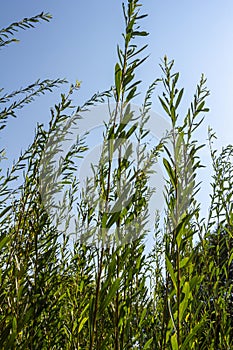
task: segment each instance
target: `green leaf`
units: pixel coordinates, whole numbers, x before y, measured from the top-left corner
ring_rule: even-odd
[[[233,258],[233,252],[232,252],[229,259],[228,264],[228,266],[230,266],[232,262]]]
[[[184,343],[182,345],[180,350],[187,350],[187,348],[191,348],[192,342],[191,342],[194,337],[195,337],[196,340],[196,335],[199,330],[204,324],[205,320],[203,320],[192,329],[191,330],[187,337],[185,339]]]
[[[178,350],[178,346],[177,335],[175,332],[171,337],[171,340],[172,350]]]
[[[107,307],[111,301],[113,297],[116,293],[119,288],[120,284],[121,278],[117,278],[111,286],[107,295],[103,295],[102,297],[103,301],[100,306],[99,311],[99,317],[102,317],[104,311]],[[105,289],[104,292],[103,290],[104,294],[105,294]]]
[[[168,107],[162,98],[159,96],[159,99],[163,108],[168,115],[170,116],[170,112]]]
[[[149,33],[145,31],[134,31],[132,34],[132,36],[147,36]]]
[[[126,98],[126,101],[127,103],[131,100],[137,95],[135,94],[137,89],[137,86],[136,86],[132,88]]]
[[[187,257],[183,258],[180,262],[180,268],[181,268],[185,267],[188,262],[190,259],[189,257]]]
[[[174,270],[170,261],[167,254],[166,255],[166,266],[170,275],[174,286],[177,293],[177,283]]]
[[[119,99],[121,87],[122,75],[122,71],[120,66],[119,63],[116,63],[115,68],[115,85],[116,89],[117,99]]]
[[[141,327],[144,319],[147,312],[147,311],[146,307],[142,312],[140,319],[139,326],[140,327]]]
[[[88,317],[85,317],[85,319],[84,317],[79,325],[78,329],[78,333],[80,333],[84,325],[88,319]]]
[[[13,206],[9,206],[5,208],[0,212],[0,218],[4,216],[12,207]]]
[[[151,349],[150,345],[151,345],[153,341],[153,337],[149,339],[146,343],[143,348],[143,350]]]
[[[184,92],[184,88],[183,88],[180,90],[175,103],[175,109],[177,109],[180,103]]]
[[[163,158],[163,163],[166,169],[172,184],[175,190],[176,186],[176,180],[175,173],[170,164],[166,158]]]
[[[0,241],[0,250],[9,242],[10,238],[7,236],[3,237]]]
[[[110,217],[106,225],[106,229],[107,227],[108,229],[112,227],[111,226],[115,223],[116,223],[120,216],[121,212],[119,210],[118,212],[114,212]]]
[[[138,124],[139,123],[135,123],[127,132],[126,135],[126,139],[129,139],[130,137],[137,128]]]
[[[180,319],[182,322],[184,314],[186,309],[188,305],[188,301],[190,297],[191,293],[190,295],[190,289],[189,282],[186,281],[182,290],[182,293],[186,294],[185,295],[180,305]]]

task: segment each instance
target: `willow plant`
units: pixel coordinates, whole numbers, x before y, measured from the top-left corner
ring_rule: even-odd
[[[145,39],[148,33],[140,28],[139,22],[148,15],[140,14],[141,6],[140,0],[129,0],[122,5],[125,23],[123,46],[117,46],[117,62],[114,67],[115,79],[112,87],[107,91],[96,94],[80,107],[74,104],[80,85],[79,81],[71,85],[67,93],[62,93],[60,100],[50,111],[51,115],[48,127],[38,124],[33,142],[6,173],[2,171],[0,179],[0,220],[1,226],[0,249],[0,343],[2,349],[134,349],[175,350],[198,349],[232,349],[232,341],[232,265],[233,256],[232,245],[233,220],[232,211],[232,146],[225,147],[218,157],[212,145],[215,133],[209,131],[210,149],[213,165],[213,178],[209,217],[201,218],[201,206],[196,197],[200,185],[197,181],[199,170],[202,166],[198,153],[203,146],[194,138],[195,130],[201,127],[204,113],[208,112],[206,102],[209,92],[206,87],[206,79],[202,76],[184,119],[179,116],[184,90],[179,88],[179,73],[173,72],[174,63],[165,57],[161,65],[162,77],[154,80],[148,89],[141,107],[137,111],[132,103],[139,92],[140,81],[136,79],[137,68],[146,61],[146,45],[138,47],[138,38]],[[100,155],[96,164],[92,164],[92,172],[83,186],[77,174],[80,169],[79,159],[84,158],[90,148],[86,135],[77,135],[68,150],[63,146],[70,138],[72,127],[77,132],[80,121],[88,110],[104,103],[109,105],[108,120],[103,124],[104,130]],[[47,79],[11,93],[1,92],[1,129],[5,128],[9,116],[16,117],[18,109],[33,101],[35,97],[64,83],[63,79],[51,80]],[[163,86],[163,92],[157,101],[162,107],[172,128],[148,151],[149,120],[153,93],[159,83]],[[154,189],[150,185],[150,178],[161,155],[167,182],[164,188],[165,213],[154,213],[154,230],[148,231],[149,205]],[[0,32],[0,47],[16,42],[14,35],[18,30],[32,27],[40,20],[50,21],[51,15],[43,14],[14,23]],[[155,241],[150,253],[146,253],[145,238],[154,233]],[[0,161],[4,163],[4,151],[1,151]]]

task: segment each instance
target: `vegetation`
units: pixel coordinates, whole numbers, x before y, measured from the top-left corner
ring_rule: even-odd
[[[202,146],[194,137],[195,130],[201,126],[203,114],[209,110],[205,105],[209,92],[206,87],[206,80],[203,75],[186,114],[182,120],[178,114],[184,90],[179,88],[179,73],[174,72],[174,62],[165,58],[161,65],[162,77],[153,82],[146,93],[138,116],[131,106],[141,84],[135,77],[137,69],[147,59],[143,55],[146,46],[138,47],[135,40],[148,34],[137,25],[146,15],[141,14],[139,0],[129,0],[123,7],[125,26],[123,47],[117,47],[118,61],[115,66],[115,78],[114,87],[105,92],[96,94],[82,106],[73,106],[72,98],[81,84],[71,85],[68,94],[61,94],[61,99],[51,112],[51,117],[48,127],[38,125],[33,142],[10,169],[0,177],[0,219],[1,225],[0,248],[0,339],[1,349],[160,349],[186,350],[191,349],[233,349],[233,293],[233,247],[232,243],[233,227],[233,168],[232,164],[233,146],[228,146],[218,155],[213,146],[215,134],[209,129],[209,139],[213,170],[211,201],[208,218],[201,218],[200,207],[196,195],[200,187],[196,177],[202,165],[198,153]],[[93,166],[93,176],[87,180],[86,187],[82,188],[77,177],[78,159],[85,156],[89,146],[84,138],[78,138],[64,156],[62,164],[54,171],[54,160],[59,153],[70,127],[79,123],[80,115],[90,107],[104,102],[114,102],[114,109],[110,110],[109,121],[104,126],[102,152],[97,166]],[[61,84],[63,79],[38,81],[24,89],[10,93],[1,92],[0,103],[1,130],[5,127],[10,116],[16,117],[18,109],[31,102],[36,96]],[[149,185],[149,178],[160,155],[163,159],[164,169],[167,175],[164,193],[165,210],[162,221],[155,215],[154,232],[147,232],[148,208],[153,189]],[[171,130],[149,151],[146,147],[152,95],[158,84],[162,84],[164,89],[158,101],[162,106],[171,124]],[[14,34],[17,30],[32,27],[40,20],[50,20],[50,15],[43,14],[15,23],[0,31],[0,44],[2,48],[15,41]],[[53,207],[53,196],[55,192],[63,195],[60,208],[76,208],[74,233],[68,230],[71,219],[62,209],[58,216],[49,214],[48,206]],[[145,238],[149,233],[154,235],[154,246],[148,255],[145,251]],[[4,165],[4,150],[1,150],[1,161]]]

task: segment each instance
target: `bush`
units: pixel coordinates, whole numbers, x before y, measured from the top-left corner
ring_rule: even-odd
[[[38,125],[33,142],[12,167],[0,179],[1,192],[0,211],[1,229],[0,252],[0,324],[1,328],[0,341],[1,349],[209,349],[229,349],[233,348],[232,319],[232,239],[233,225],[232,202],[232,145],[225,148],[218,157],[212,145],[215,135],[210,129],[209,136],[214,173],[209,218],[200,219],[200,205],[195,197],[201,185],[197,181],[197,174],[202,165],[197,151],[203,146],[193,138],[194,132],[201,125],[203,113],[208,112],[205,103],[209,93],[206,87],[206,79],[202,76],[188,110],[181,124],[178,113],[184,90],[179,88],[179,73],[174,72],[174,61],[169,61],[166,56],[161,66],[163,76],[152,83],[145,95],[145,99],[137,114],[132,104],[141,83],[135,79],[136,70],[147,59],[143,55],[146,46],[138,47],[134,40],[148,35],[137,25],[146,15],[140,14],[140,4],[138,0],[129,0],[123,7],[125,21],[124,44],[117,47],[118,61],[115,66],[115,86],[105,92],[94,95],[82,106],[74,106],[72,98],[80,88],[80,82],[70,86],[68,94],[61,94],[61,99],[51,112],[51,117],[47,130],[44,125]],[[80,123],[82,114],[92,107],[106,102],[110,105],[109,120],[103,124],[104,130],[100,158],[83,188],[77,176],[78,160],[84,156],[89,147],[86,137],[77,136],[68,151],[61,151],[70,134],[70,130]],[[3,106],[0,111],[1,129],[5,127],[9,116],[16,117],[18,109],[31,102],[37,96],[63,83],[62,79],[52,80],[47,79],[33,84],[21,90],[1,95],[0,102]],[[162,156],[166,179],[164,194],[165,211],[155,216],[153,232],[148,232],[147,226],[149,202],[153,191],[148,180],[160,155]],[[148,123],[150,116],[152,95],[158,84],[163,84],[164,90],[159,100],[172,128],[148,152]],[[3,47],[15,41],[14,31],[33,27],[36,22],[50,19],[50,15],[42,13],[37,16],[13,24],[0,32],[0,45]],[[149,233],[154,235],[154,245],[148,254],[145,249],[145,239]],[[72,208],[76,208],[75,217],[71,216]],[[4,161],[4,151],[1,151],[1,161]],[[54,202],[56,195],[61,199]],[[195,243],[196,235],[200,239]]]

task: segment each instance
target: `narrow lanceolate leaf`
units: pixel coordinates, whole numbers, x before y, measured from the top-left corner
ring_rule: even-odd
[[[3,209],[0,213],[0,218],[4,216],[12,207],[13,206],[7,206],[7,207]]]
[[[120,66],[119,63],[116,63],[115,68],[115,84],[117,99],[118,100],[120,95],[121,89],[122,75],[122,71]]]
[[[175,333],[171,336],[171,340],[172,350],[177,350],[180,348],[178,347],[177,334]]]
[[[85,323],[87,322],[88,318],[89,317],[84,317],[80,323],[78,329],[78,333],[80,333]]]
[[[170,164],[166,158],[163,158],[163,163],[167,171],[167,173],[169,177],[174,188],[175,189],[177,185],[176,184],[176,178],[175,173],[173,169]]]
[[[184,88],[182,88],[179,92],[178,96],[177,97],[175,105],[175,109],[177,109],[180,103],[184,92]]]
[[[146,343],[143,348],[143,350],[151,349],[152,344],[153,340],[153,337],[149,339]]]
[[[177,293],[177,283],[175,273],[172,265],[170,261],[168,256],[166,254],[166,266],[170,275],[174,286]]]
[[[145,308],[142,313],[141,316],[139,324],[139,329],[142,325],[147,312],[147,309]]]
[[[132,34],[132,36],[147,36],[149,33],[145,31],[134,31]]]
[[[100,318],[104,311],[107,307],[116,293],[120,285],[121,279],[122,278],[117,278],[111,286],[107,294],[103,296],[103,301],[101,305],[100,306],[99,312],[99,316]]]
[[[182,321],[185,314],[186,309],[188,305],[189,299],[191,295],[190,294],[190,289],[189,282],[186,281],[183,287],[182,292],[183,294],[184,292],[184,297],[180,305],[180,320]]]
[[[188,334],[181,347],[180,350],[185,350],[190,347],[190,349],[192,345],[192,341],[196,338],[198,332],[204,325],[205,320],[203,320],[198,323],[197,323],[193,329],[192,328],[189,334]]]
[[[10,238],[9,236],[3,236],[5,237],[1,238],[0,243],[0,250],[9,242]]]
[[[170,112],[169,108],[161,97],[159,97],[159,99],[163,108],[166,113],[170,116]]]

